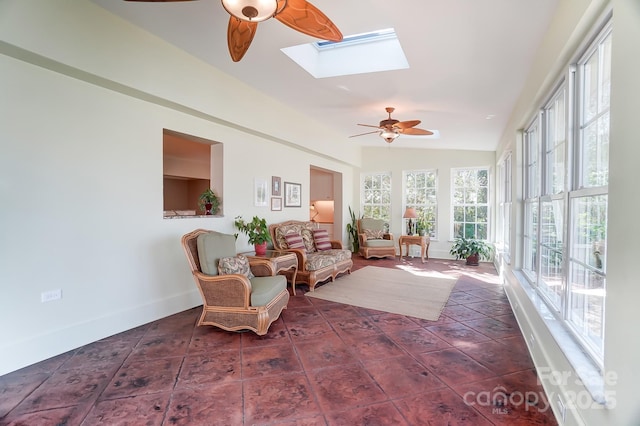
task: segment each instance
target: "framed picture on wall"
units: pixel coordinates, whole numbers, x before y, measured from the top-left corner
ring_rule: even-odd
[[[297,183],[288,182],[284,182],[284,207],[301,207],[301,184]]]
[[[282,195],[281,192],[281,178],[276,176],[272,176],[272,190],[271,195],[275,197],[279,197]]]
[[[271,210],[274,211],[281,211],[282,209],[282,198],[280,197],[272,197],[271,200]]]
[[[256,178],[254,185],[254,205],[261,207],[267,207],[268,191],[267,181],[264,179]]]

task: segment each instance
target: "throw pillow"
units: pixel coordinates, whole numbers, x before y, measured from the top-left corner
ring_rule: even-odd
[[[364,232],[368,240],[369,239],[383,239],[384,234],[383,230],[377,230],[365,229]]]
[[[329,250],[332,248],[328,233],[326,229],[314,229],[313,232],[314,237],[315,245],[318,251]]]
[[[301,249],[305,250],[306,249],[301,235],[298,233],[289,233],[285,235],[285,240],[289,249]]]
[[[224,257],[219,259],[218,271],[220,275],[233,274],[240,274],[244,275],[250,279],[255,277],[251,271],[248,258],[245,256],[240,254],[233,257]]]

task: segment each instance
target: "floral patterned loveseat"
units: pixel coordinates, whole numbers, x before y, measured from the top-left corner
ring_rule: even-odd
[[[294,252],[298,260],[298,268],[294,284],[308,284],[311,292],[313,291],[317,283],[325,281],[330,277],[333,282],[339,274],[346,273],[350,274],[353,265],[351,250],[343,249],[341,241],[329,241],[325,230],[315,229],[313,222],[293,221],[288,221],[280,223],[268,225],[272,240],[275,249]],[[298,243],[301,238],[301,244],[293,244],[294,241]],[[291,275],[286,277],[291,280]]]

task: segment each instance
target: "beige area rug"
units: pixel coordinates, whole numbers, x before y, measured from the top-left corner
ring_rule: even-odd
[[[334,282],[329,282],[316,288],[314,292],[306,292],[306,296],[377,310],[436,321],[439,317],[457,280],[435,272],[423,271],[410,271],[372,266],[367,266],[348,275],[341,276]]]

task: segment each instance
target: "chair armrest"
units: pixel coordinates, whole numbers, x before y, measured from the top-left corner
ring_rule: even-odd
[[[306,265],[307,257],[306,251],[303,249],[279,249],[282,251],[293,253],[296,255],[298,266],[298,270],[303,271],[301,270],[305,270]]]
[[[330,241],[332,249],[342,249],[343,247],[342,242],[337,240],[332,240]]]
[[[251,283],[246,276],[239,274],[217,275],[218,276],[208,275],[195,271],[193,273],[202,295],[205,300],[207,305],[211,306],[234,307],[239,307],[248,308],[250,305],[250,299],[252,288]]]
[[[358,236],[360,246],[364,246],[366,245],[367,237],[365,233],[359,233]]]
[[[249,261],[250,268],[252,273],[257,277],[274,276],[275,272],[273,265],[269,260],[265,259],[261,259],[251,258]]]

